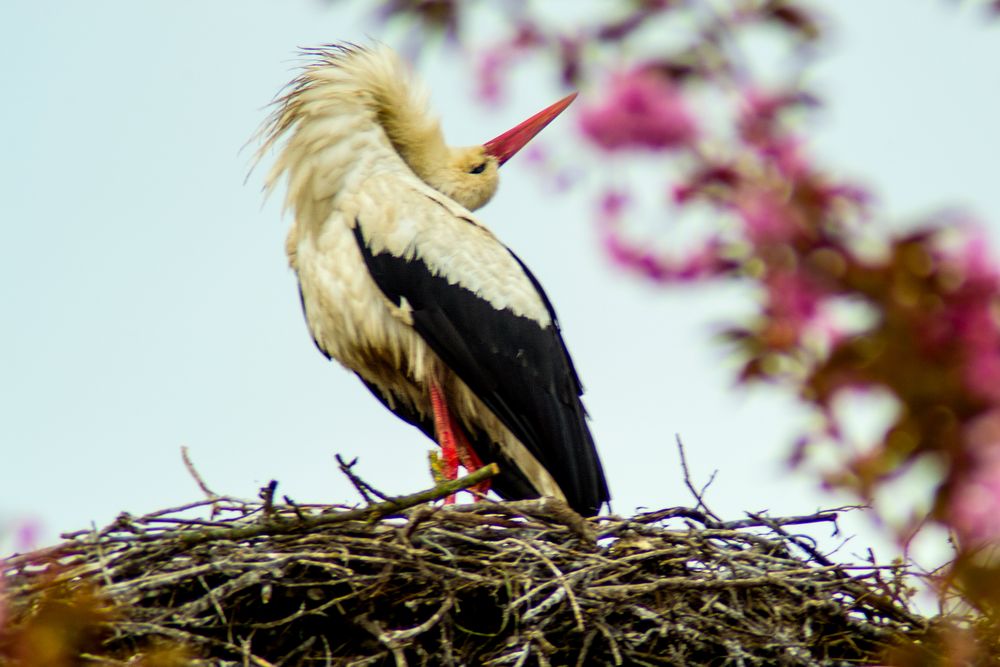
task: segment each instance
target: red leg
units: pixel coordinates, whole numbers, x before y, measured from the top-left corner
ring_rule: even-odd
[[[430,383],[430,394],[437,438],[441,448],[442,474],[447,479],[456,479],[459,463],[470,473],[484,466],[469,444],[463,430],[449,411],[443,390],[435,382]],[[473,487],[477,492],[484,493],[489,490],[489,479]],[[453,494],[445,500],[446,505],[456,502]]]
[[[464,432],[458,424],[453,422],[457,454],[463,467],[469,472],[473,472],[483,467],[484,465],[471,446],[468,442]],[[487,479],[470,488],[470,490],[485,494],[490,488],[491,479]]]
[[[430,384],[430,395],[437,439],[441,447],[441,472],[445,479],[452,480],[457,478],[459,459],[456,445],[455,432],[452,427],[452,421],[443,392],[433,380]],[[453,504],[455,500],[455,493],[445,498],[445,504]]]

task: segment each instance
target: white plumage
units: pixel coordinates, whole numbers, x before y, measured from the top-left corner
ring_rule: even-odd
[[[359,375],[388,407],[432,436],[444,426],[434,420],[430,391],[432,384],[442,391],[454,418],[480,459],[498,462],[504,471],[493,488],[509,498],[543,494],[566,499],[581,511],[593,514],[607,498],[607,490],[579,402],[579,384],[544,292],[520,261],[469,212],[490,200],[497,186],[497,168],[510,155],[489,145],[454,150],[445,145],[437,122],[426,111],[426,95],[397,56],[387,48],[330,47],[307,52],[315,59],[291,85],[265,127],[261,154],[285,139],[265,185],[268,191],[287,178],[286,207],[295,212],[285,249],[298,278],[306,321],[319,349]],[[534,404],[507,395],[506,385],[538,377],[541,411],[554,413],[532,426]],[[544,420],[583,425],[565,444],[543,442],[560,429]],[[585,461],[568,463],[569,473],[554,468],[556,458],[582,455]],[[573,394],[566,418],[559,415],[565,395]]]

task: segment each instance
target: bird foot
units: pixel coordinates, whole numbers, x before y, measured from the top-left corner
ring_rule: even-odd
[[[436,484],[440,484],[446,481],[450,481],[457,478],[457,465],[451,466],[445,461],[445,457],[437,451],[431,450],[428,454],[432,476]],[[456,501],[456,494],[451,494],[445,498],[444,504],[454,504]]]

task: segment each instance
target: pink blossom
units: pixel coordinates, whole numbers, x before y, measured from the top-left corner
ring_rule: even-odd
[[[780,114],[787,109],[798,107],[818,106],[819,102],[816,97],[803,91],[785,91],[771,92],[762,90],[758,88],[750,88],[743,91],[744,104],[740,121],[745,129],[759,123],[771,124],[777,121]]]
[[[476,64],[476,93],[482,101],[494,104],[500,102],[503,95],[503,78],[517,58],[532,48],[540,46],[543,38],[531,24],[521,24],[512,38],[483,49],[478,53],[479,58]]]
[[[741,181],[741,176],[734,168],[723,164],[711,165],[696,172],[685,181],[672,186],[669,192],[671,202],[678,204],[686,204],[696,196],[706,193],[711,188],[734,189]]]
[[[800,273],[791,271],[775,271],[765,279],[768,290],[769,304],[772,314],[801,321],[806,321],[812,318],[817,312],[820,299],[819,293],[804,278]]]
[[[701,247],[683,257],[669,272],[671,278],[680,281],[692,281],[718,275],[731,268],[730,263],[719,254],[723,244],[716,238],[712,238]]]
[[[978,396],[995,402],[1000,400],[1000,331],[994,311],[995,293],[992,292],[970,302],[960,301],[949,308],[955,331],[954,337],[945,344],[952,345],[959,344],[963,359],[963,376],[966,385],[971,392]]]
[[[817,103],[814,99],[802,93],[766,93],[753,89],[745,92],[744,107],[740,121],[741,134],[757,152],[786,176],[790,178],[798,178],[808,173],[810,167],[803,148],[803,142],[798,137],[788,134],[786,130],[779,122],[781,113],[789,108]]]
[[[993,402],[1000,402],[1000,330],[995,311],[996,292],[990,291],[979,293],[961,290],[956,294],[945,294],[943,307],[921,322],[919,331],[923,345],[933,354],[957,355],[966,389],[974,396]]]
[[[767,135],[764,141],[758,145],[758,151],[774,165],[783,174],[789,178],[798,178],[808,174],[810,167],[801,139],[793,136],[779,136]]]
[[[973,546],[979,546],[1000,541],[1000,410],[994,410],[972,422],[966,429],[966,449],[970,459],[965,478],[957,482],[950,500],[949,511],[949,522],[962,539],[963,543]]]
[[[652,250],[646,245],[631,243],[619,232],[618,223],[629,202],[629,196],[621,191],[609,190],[602,197],[600,208],[601,214],[599,227],[603,246],[614,263],[626,269],[638,271],[648,278],[657,282],[678,281],[691,281],[719,275],[732,268],[732,262],[722,257],[723,242],[717,237],[711,238],[700,247],[678,257],[669,257]]]
[[[1000,274],[990,252],[983,230],[974,228],[958,248],[941,252],[936,259],[944,265],[939,271],[945,286],[943,307],[924,323],[922,332],[925,342],[937,349],[956,350],[961,358],[963,377],[967,389],[979,398],[995,402],[1000,401],[1000,323],[997,312],[998,297],[1000,293]]]
[[[600,212],[599,227],[602,244],[609,257],[617,264],[627,267],[632,267],[640,261],[638,252],[624,241],[618,229],[618,223],[625,208],[628,204],[629,198],[626,193],[615,190],[607,190],[602,196],[599,208]]]
[[[773,271],[764,281],[767,292],[767,304],[766,311],[771,320],[768,332],[768,343],[777,348],[784,348],[796,344],[808,326],[813,323],[819,312],[824,295],[800,272],[792,271]]]
[[[657,268],[656,263],[650,254],[628,243],[615,231],[607,230],[603,235],[603,245],[612,262],[624,269],[632,270],[639,269],[649,277],[655,280],[662,279],[661,273]]]
[[[549,152],[542,142],[534,141],[526,146],[521,152],[521,156],[523,163],[529,164],[535,166],[545,167],[549,161]]]
[[[696,126],[681,93],[675,84],[663,75],[648,67],[614,75],[601,102],[582,108],[579,124],[585,136],[602,148],[609,151],[633,148],[647,148],[655,150],[674,149],[689,143],[696,137]]]
[[[573,169],[559,169],[554,175],[551,184],[554,191],[558,193],[565,192],[575,185],[581,179],[581,173]]]
[[[647,278],[657,282],[688,282],[720,274],[729,267],[718,255],[716,245],[711,243],[689,254],[676,258],[662,256],[640,246],[629,244],[614,231],[607,231],[603,244],[614,262],[625,268],[638,271]]]
[[[602,198],[600,207],[602,220],[607,221],[613,221],[618,219],[629,201],[629,197],[626,193],[616,190],[609,190],[604,193]]]
[[[688,183],[674,184],[670,189],[670,199],[677,204],[686,204],[702,191],[698,186]]]
[[[864,213],[866,208],[872,203],[872,194],[859,185],[839,183],[833,184],[820,183],[817,192],[822,207],[826,210],[838,203],[847,205]]]
[[[1000,456],[994,456],[987,465],[973,471],[956,491],[951,500],[950,513],[950,523],[962,539],[963,543],[972,546],[980,546],[997,541],[1000,536]]]
[[[746,193],[738,199],[736,206],[744,224],[747,237],[755,244],[774,244],[788,242],[799,230],[799,225],[792,211],[784,201],[772,190],[756,189]]]
[[[616,225],[609,219],[605,219],[600,226],[601,240],[605,251],[613,262],[625,268],[632,268],[641,262],[641,253],[635,248],[626,242],[619,232]]]
[[[986,349],[976,350],[966,361],[964,369],[964,381],[969,390],[978,396],[996,401],[1000,400],[1000,351]]]
[[[950,259],[962,273],[966,282],[984,283],[994,289],[1000,280],[1000,275],[995,258],[991,252],[987,236],[982,227],[978,226],[972,226],[967,229],[965,241],[957,251],[952,253]]]
[[[495,104],[501,101],[503,90],[502,79],[512,60],[512,54],[505,46],[484,51],[476,65],[477,74],[476,78],[477,86],[476,93],[479,98],[485,102]]]

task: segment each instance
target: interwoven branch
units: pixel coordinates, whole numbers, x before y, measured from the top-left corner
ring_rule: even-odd
[[[826,556],[806,550],[788,527],[835,522],[835,512],[788,518],[757,516],[725,522],[699,508],[673,508],[626,518],[609,516],[585,521],[554,500],[440,506],[426,504],[459,488],[453,484],[357,509],[285,504],[240,501],[222,496],[138,518],[124,515],[104,530],[72,533],[59,546],[6,560],[4,574],[16,625],[30,624],[56,589],[65,599],[86,588],[114,611],[103,618],[83,654],[91,664],[123,664],[139,655],[184,646],[184,664],[211,665],[604,665],[825,665],[876,664],[885,648],[922,634],[927,621],[907,609],[903,567],[831,564]],[[480,481],[474,474],[459,481],[462,488]]]

